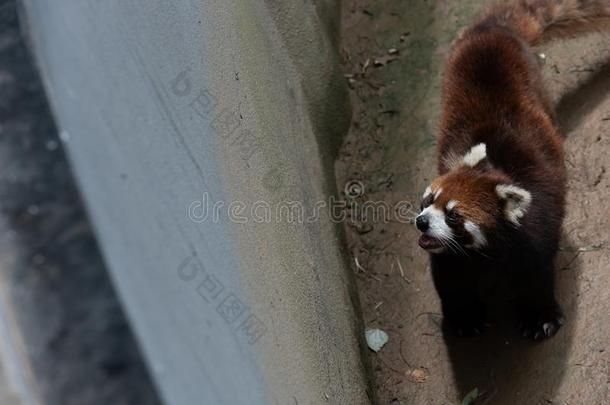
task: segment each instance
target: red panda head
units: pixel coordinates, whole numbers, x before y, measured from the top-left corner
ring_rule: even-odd
[[[432,253],[464,253],[465,249],[484,250],[488,247],[491,237],[506,225],[518,228],[520,219],[526,214],[531,202],[531,194],[526,190],[512,183],[509,178],[500,171],[492,168],[487,158],[485,144],[477,144],[463,157],[446,162],[450,170],[445,174],[435,179],[425,191],[421,207],[422,211],[416,220],[417,227],[422,233],[419,242],[420,246]]]

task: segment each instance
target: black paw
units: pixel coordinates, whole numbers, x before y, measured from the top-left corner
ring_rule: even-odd
[[[534,341],[541,341],[553,337],[564,323],[564,318],[559,310],[553,310],[551,311],[534,311],[523,317],[519,327],[520,334],[523,338],[530,339]]]
[[[488,326],[485,321],[483,317],[466,317],[462,316],[458,318],[451,318],[447,320],[447,325],[452,333],[460,337],[473,337],[478,336],[484,333]]]

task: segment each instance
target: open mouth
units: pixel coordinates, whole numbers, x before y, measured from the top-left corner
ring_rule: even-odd
[[[442,245],[439,239],[429,236],[423,233],[420,237],[418,242],[420,247],[426,250],[428,250],[437,249],[442,247]]]

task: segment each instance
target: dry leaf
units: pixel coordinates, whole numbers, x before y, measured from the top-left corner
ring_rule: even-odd
[[[377,352],[389,341],[389,337],[385,331],[378,329],[367,329],[365,332],[365,337],[368,345],[371,350]]]
[[[409,370],[405,373],[407,378],[408,379],[413,382],[418,383],[423,383],[428,379],[429,375],[429,374],[425,369],[420,368],[416,369]]]
[[[475,388],[467,394],[464,398],[461,403],[461,405],[470,405],[481,395],[479,392],[478,388]]]

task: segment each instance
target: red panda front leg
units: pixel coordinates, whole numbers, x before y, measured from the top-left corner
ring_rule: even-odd
[[[452,256],[431,254],[431,261],[432,275],[437,292],[441,300],[443,315],[443,329],[453,332],[460,336],[476,336],[484,332],[486,328],[486,307],[480,298],[478,290],[479,280],[477,271],[469,267],[467,261]]]
[[[555,298],[553,274],[553,262],[551,258],[542,262],[532,261],[530,258],[527,263],[523,262],[513,266],[513,290],[516,295],[516,304],[520,322],[519,331],[524,338],[540,341],[552,337],[560,328],[564,321],[561,309]]]

